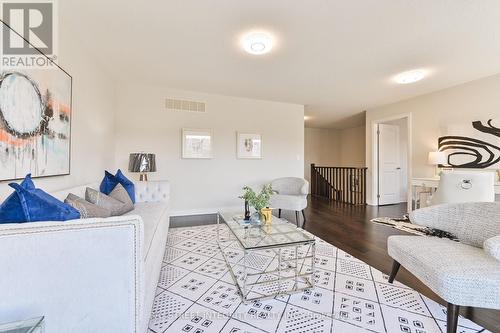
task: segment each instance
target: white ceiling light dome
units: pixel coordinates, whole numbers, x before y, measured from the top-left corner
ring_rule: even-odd
[[[399,84],[408,84],[417,82],[421,80],[427,76],[428,72],[427,70],[423,69],[416,69],[414,70],[406,71],[399,74],[394,77],[394,81]]]
[[[268,33],[260,32],[252,32],[244,36],[242,41],[244,50],[251,54],[257,55],[261,55],[267,53],[272,50],[273,44],[273,38]]]

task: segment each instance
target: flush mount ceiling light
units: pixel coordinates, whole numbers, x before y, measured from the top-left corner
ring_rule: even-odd
[[[243,37],[243,47],[245,51],[251,54],[257,55],[261,55],[267,53],[271,50],[273,45],[273,41],[271,36],[265,33],[260,32],[258,33],[249,33]]]
[[[427,75],[427,71],[422,69],[415,69],[417,70],[412,70],[400,73],[394,77],[394,81],[399,84],[408,84],[416,82],[421,80]]]

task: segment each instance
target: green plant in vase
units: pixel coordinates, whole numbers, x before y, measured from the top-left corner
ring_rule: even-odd
[[[264,185],[259,194],[257,194],[251,187],[247,186],[243,186],[244,194],[238,198],[245,200],[246,203],[254,208],[256,212],[255,213],[256,217],[258,217],[258,221],[260,222],[262,218],[261,215],[261,210],[269,206],[270,197],[277,192],[273,190],[271,184]]]

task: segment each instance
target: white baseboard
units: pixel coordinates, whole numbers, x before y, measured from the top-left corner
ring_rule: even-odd
[[[199,209],[181,210],[173,210],[170,215],[173,216],[185,216],[194,215],[215,214],[221,211],[239,212],[243,213],[243,205],[239,206],[226,207],[208,208]]]

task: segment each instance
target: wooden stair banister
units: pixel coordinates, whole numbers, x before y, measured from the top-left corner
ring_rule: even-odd
[[[340,167],[318,166],[311,164],[311,194],[316,196],[323,197],[334,201],[356,205],[366,205],[366,174],[367,168],[349,167]]]

